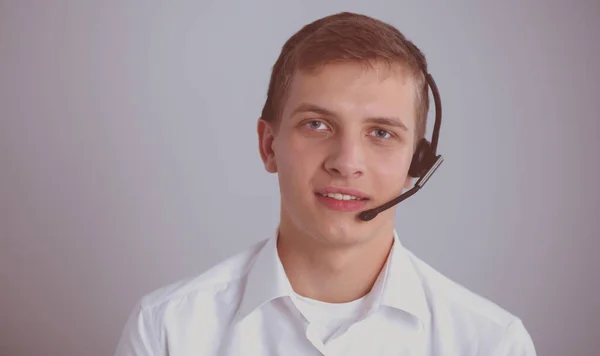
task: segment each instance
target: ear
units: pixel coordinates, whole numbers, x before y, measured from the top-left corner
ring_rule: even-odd
[[[275,154],[273,148],[273,143],[275,136],[275,132],[271,123],[259,118],[258,120],[257,129],[259,148],[260,155],[265,167],[266,171],[270,173],[277,173],[277,167],[275,158]]]

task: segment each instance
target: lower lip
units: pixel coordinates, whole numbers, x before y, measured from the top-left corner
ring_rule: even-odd
[[[367,204],[369,200],[339,200],[332,198],[320,195],[321,194],[316,194],[317,200],[328,208],[332,210],[346,212],[353,212],[363,210]]]

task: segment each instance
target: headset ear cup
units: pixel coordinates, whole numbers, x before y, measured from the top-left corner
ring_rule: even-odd
[[[417,146],[413,155],[410,167],[408,172],[411,177],[418,178],[422,176],[429,168],[430,163],[435,161],[435,156],[432,151],[431,144],[425,139],[421,139]]]

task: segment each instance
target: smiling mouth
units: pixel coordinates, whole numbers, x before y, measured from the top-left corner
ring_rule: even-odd
[[[343,201],[352,200],[363,201],[368,200],[367,198],[363,198],[357,197],[350,195],[338,193],[328,193],[324,194],[320,193],[316,193],[319,195],[325,197],[331,198],[337,200]]]

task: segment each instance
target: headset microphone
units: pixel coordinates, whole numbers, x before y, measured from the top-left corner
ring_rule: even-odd
[[[441,164],[443,161],[443,157],[436,154],[441,122],[442,112],[440,96],[437,86],[432,76],[423,70],[426,75],[427,84],[431,89],[433,95],[435,106],[435,123],[431,143],[424,138],[419,142],[413,155],[408,174],[412,177],[420,177],[413,188],[390,201],[378,207],[361,212],[358,216],[361,221],[369,221],[376,217],[379,213],[388,209],[408,198],[420,190]]]

